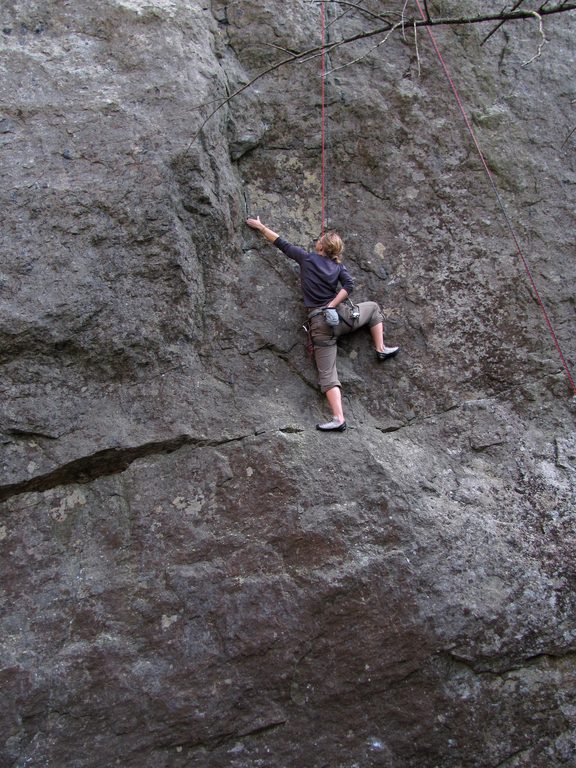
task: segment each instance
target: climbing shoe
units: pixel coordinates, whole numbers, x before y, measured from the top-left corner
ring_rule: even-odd
[[[346,430],[347,426],[345,421],[341,422],[336,419],[332,419],[332,421],[322,424],[317,424],[316,429],[320,431],[334,431],[343,432]]]
[[[394,356],[398,353],[400,347],[385,347],[383,352],[376,351],[377,360],[382,361]]]

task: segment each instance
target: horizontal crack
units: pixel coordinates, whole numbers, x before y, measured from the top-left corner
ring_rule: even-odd
[[[11,436],[25,438],[29,438],[33,439],[40,438],[50,440],[57,440],[61,435],[56,435],[44,433],[38,431],[28,430],[20,428],[12,428],[6,430],[4,434],[10,437]]]
[[[259,735],[263,733],[278,729],[281,726],[285,725],[287,722],[287,718],[279,718],[260,726],[256,727],[252,730],[247,731],[239,733],[238,736],[241,738],[245,738],[250,736]]]
[[[455,663],[461,665],[477,676],[490,676],[503,678],[510,674],[523,669],[545,665],[554,665],[566,660],[573,663],[576,657],[576,652],[572,647],[564,649],[545,651],[520,657],[515,661],[496,658],[492,659],[479,658],[475,659],[458,653],[454,648],[444,652],[446,658]]]
[[[136,460],[143,457],[158,454],[168,454],[188,445],[199,447],[213,447],[245,439],[246,435],[214,440],[195,438],[190,435],[184,434],[167,440],[155,441],[132,447],[108,448],[87,456],[72,460],[47,473],[16,483],[0,486],[0,503],[14,496],[26,493],[43,492],[62,485],[81,484],[91,482],[101,477],[117,474],[124,471]]]

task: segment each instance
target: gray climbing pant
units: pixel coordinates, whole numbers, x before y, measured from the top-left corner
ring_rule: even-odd
[[[382,312],[377,302],[367,301],[356,305],[360,312],[359,317],[354,320],[351,316],[352,307],[348,304],[342,304],[336,307],[341,320],[338,326],[330,326],[325,322],[323,314],[314,309],[309,310],[309,319],[311,334],[314,346],[314,356],[318,372],[318,381],[320,388],[323,393],[334,387],[341,387],[336,367],[337,353],[337,339],[364,326],[372,327],[384,321]]]

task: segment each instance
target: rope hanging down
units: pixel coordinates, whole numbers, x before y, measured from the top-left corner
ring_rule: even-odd
[[[325,126],[326,121],[325,112],[325,75],[326,73],[325,54],[326,23],[325,18],[325,0],[320,3],[321,15],[321,235],[324,236],[325,224],[326,171]]]
[[[530,268],[521,248],[513,226],[488,166],[455,84],[441,53],[431,28],[427,26],[426,28],[435,51],[455,97],[465,122],[497,200],[502,211],[516,248],[525,270],[540,308],[543,315],[573,391],[576,397],[576,385],[572,376],[553,327],[532,275]],[[422,19],[426,21],[427,19],[419,0],[415,1]]]

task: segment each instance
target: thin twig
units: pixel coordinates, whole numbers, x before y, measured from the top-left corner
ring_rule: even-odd
[[[417,27],[414,23],[414,35],[415,49],[417,60],[418,72],[418,76],[420,79],[421,73],[420,57],[419,53],[417,33]]]
[[[403,21],[402,28],[403,39],[406,40],[405,31],[404,27],[405,13],[408,2],[408,0],[405,0],[401,15],[402,23]]]
[[[505,21],[500,21],[485,37],[480,44],[482,47],[494,33],[495,34],[505,23]],[[525,0],[518,0],[511,9],[512,12],[517,9]]]
[[[330,2],[336,2],[340,6],[348,6],[346,10],[338,17],[333,21],[337,21],[354,9],[358,11],[364,15],[373,19],[377,19],[385,22],[392,26],[392,22],[389,22],[386,16],[384,15],[373,12],[357,3],[349,2],[345,0],[330,0]]]
[[[331,21],[327,22],[326,26],[326,30],[330,29],[330,27],[335,26],[339,21],[350,13],[352,9],[356,8],[354,9],[364,12],[368,15],[378,18],[381,18],[375,14],[366,11],[362,7],[357,5],[353,3],[347,3],[339,2],[339,5],[346,5],[350,6],[339,15],[334,17]]]
[[[286,54],[297,55],[298,52],[292,49],[286,48],[277,44],[271,43],[266,41],[261,44],[267,47],[274,48],[272,49],[278,50]]]
[[[561,146],[561,150],[565,146],[571,137],[576,131],[576,127],[574,127],[569,133]]]
[[[522,65],[523,67],[527,66],[535,60],[540,57],[544,46],[548,42],[545,36],[544,32],[542,16],[534,10],[531,14],[535,17],[539,19],[539,30],[541,37],[541,41],[538,47],[537,53],[529,60]]]
[[[392,33],[397,29],[404,26],[405,23],[403,19],[398,22],[390,29],[382,40],[360,56],[342,65],[333,68],[326,73],[326,75],[330,74],[359,62],[371,54],[375,50],[376,50],[382,45],[387,42]]]

